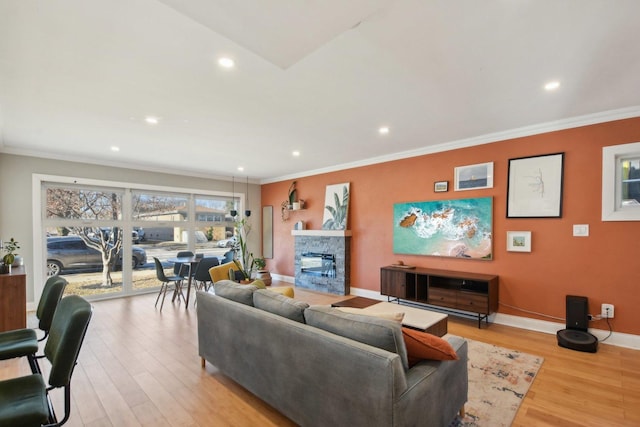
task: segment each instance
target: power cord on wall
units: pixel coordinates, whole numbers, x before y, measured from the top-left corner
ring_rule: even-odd
[[[531,314],[556,320],[566,321],[566,318],[562,318],[528,310],[518,307],[501,302],[499,304],[516,310]],[[606,337],[598,342],[603,342],[607,340],[612,334],[613,330],[610,322],[608,317],[603,318],[603,317],[599,315],[595,316],[589,314],[588,317],[589,321],[606,320],[609,329],[609,333]]]
[[[500,305],[524,312],[526,313],[538,315],[539,316],[548,318],[556,320],[566,321],[566,318],[557,317],[541,313],[528,310],[518,307],[501,302],[499,302]]]

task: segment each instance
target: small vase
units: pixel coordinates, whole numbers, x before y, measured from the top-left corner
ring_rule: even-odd
[[[266,286],[270,286],[272,283],[272,278],[269,271],[267,270],[259,270],[256,275],[256,279],[258,279],[262,281]]]
[[[9,265],[2,263],[4,264],[0,264],[0,274],[10,274],[11,272],[11,267],[10,263]]]

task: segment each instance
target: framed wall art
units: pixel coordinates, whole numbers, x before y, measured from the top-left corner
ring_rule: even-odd
[[[477,198],[401,203],[394,204],[393,253],[398,254],[408,254],[463,258],[468,259],[492,260],[492,197]]]
[[[522,252],[531,252],[531,231],[507,231],[507,251]]]
[[[562,216],[563,167],[564,153],[555,153],[546,155],[509,159],[508,180],[507,218],[557,218]]]
[[[322,229],[329,230],[347,230],[348,211],[350,194],[349,190],[350,184],[349,182],[339,184],[327,185],[325,195],[325,206]]]
[[[454,170],[454,191],[471,190],[478,189],[493,188],[493,162],[457,167]]]
[[[438,181],[434,183],[434,192],[447,192],[448,190],[448,181]]]

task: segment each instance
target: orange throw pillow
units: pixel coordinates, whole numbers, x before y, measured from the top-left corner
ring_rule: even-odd
[[[419,361],[427,359],[434,360],[458,360],[458,356],[450,344],[445,340],[432,334],[405,327],[402,330],[407,352],[409,365],[411,367],[418,363]]]

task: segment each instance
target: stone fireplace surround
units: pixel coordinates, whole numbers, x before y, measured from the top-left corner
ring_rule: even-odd
[[[347,230],[293,230],[292,234],[295,239],[295,286],[311,290],[341,295],[350,295],[350,255],[351,231]],[[335,276],[331,277],[306,274],[301,271],[301,255],[308,252],[330,254],[335,255]]]

